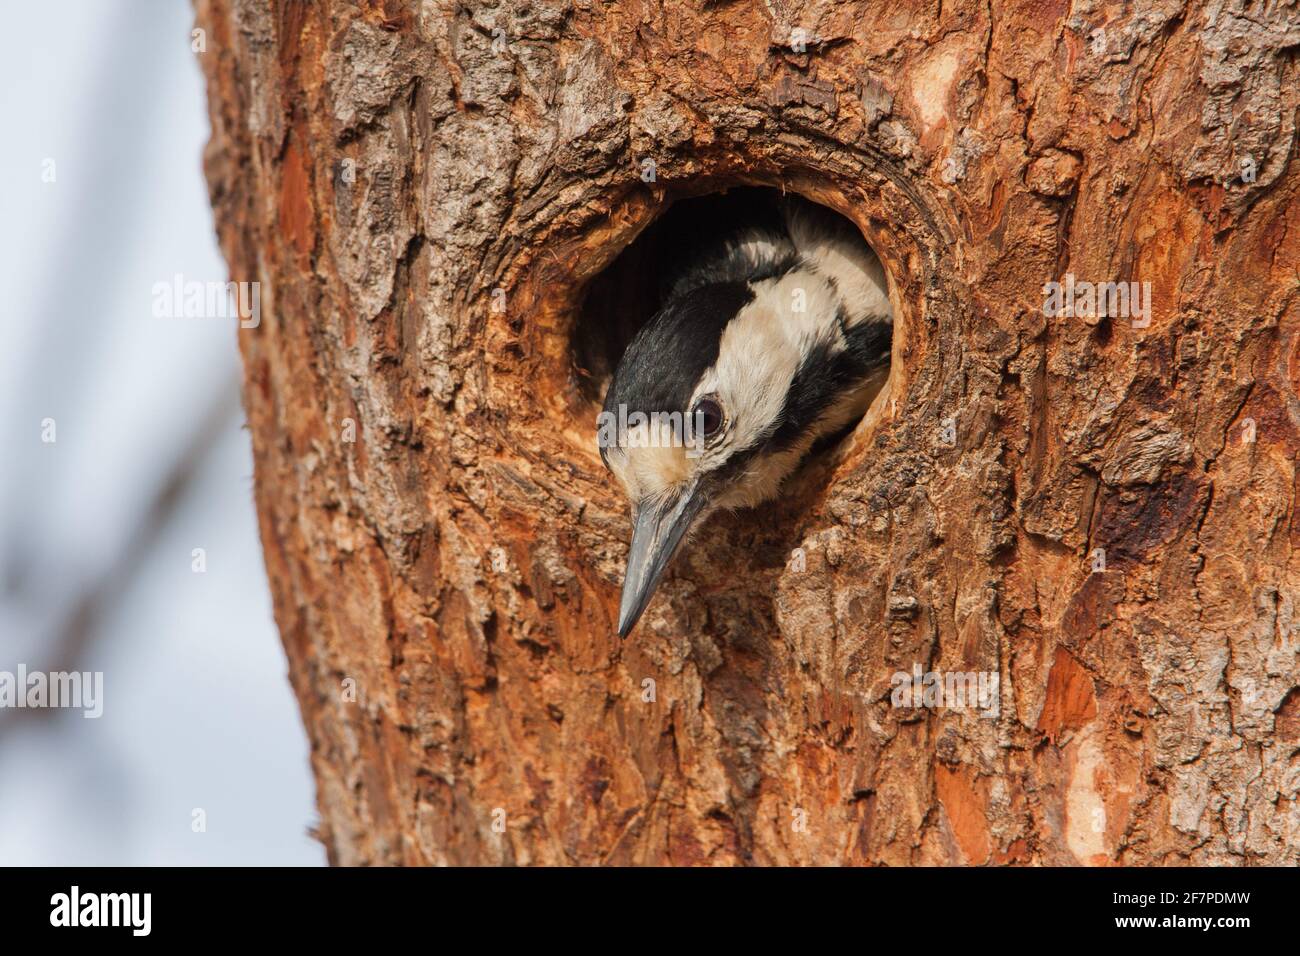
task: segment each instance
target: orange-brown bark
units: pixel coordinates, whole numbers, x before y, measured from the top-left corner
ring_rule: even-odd
[[[206,162],[221,242],[234,278],[262,282],[263,322],[240,332],[261,529],[277,616],[313,749],[324,840],[336,863],[1131,863],[1300,863],[1300,623],[1296,622],[1300,419],[1300,211],[1296,158],[1300,23],[1294,4],[1197,4],[733,3],[537,0],[491,4],[198,0],[214,133]],[[579,365],[583,288],[673,200],[742,182],[796,190],[853,218],[890,270],[899,325],[888,391],[847,447],[807,468],[784,501],[758,514],[719,516],[685,553],[631,640],[613,636],[628,520],[593,446],[596,382]],[[1045,284],[1069,274],[1085,282],[1150,282],[1151,318],[1044,315]],[[982,671],[999,676],[999,709],[893,706],[894,674]]]

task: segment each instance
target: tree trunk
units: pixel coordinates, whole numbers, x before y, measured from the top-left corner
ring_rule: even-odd
[[[504,0],[500,3],[197,0],[214,133],[205,164],[231,278],[261,283],[261,324],[239,330],[260,524],[276,615],[311,742],[324,841],[333,863],[930,864],[1300,863],[1300,637],[1296,503],[1300,441],[1300,219],[1295,156],[1300,34],[1296,3],[1045,3],[991,12],[986,3]],[[613,631],[630,522],[594,445],[600,365],[586,360],[603,327],[581,319],[584,289],[671,201],[743,183],[783,187],[834,208],[857,223],[890,271],[897,321],[891,381],[848,445],[804,469],[779,505],[715,518],[682,555],[638,629],[624,642]],[[953,674],[997,679],[991,707],[953,699]],[[1132,299],[1088,310],[1084,283],[1134,283]],[[1049,284],[1074,277],[1074,308],[1056,308]]]

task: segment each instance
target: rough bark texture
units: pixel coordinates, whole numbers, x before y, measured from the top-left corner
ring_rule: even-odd
[[[1299,556],[1300,214],[1295,140],[1300,84],[1300,9],[1295,2],[988,3],[510,0],[494,3],[198,0],[214,132],[206,161],[221,242],[235,279],[262,282],[263,323],[240,333],[262,535],[277,617],[312,746],[324,842],[336,863],[1294,864],[1300,862]],[[779,185],[829,205],[856,221],[890,269],[900,322],[889,389],[847,449],[808,468],[779,507],[717,518],[684,555],[632,639],[612,634],[629,523],[594,448],[595,390],[578,365],[582,288],[676,198],[741,183]],[[1044,284],[1068,273],[1082,280],[1151,282],[1152,319],[1044,316]],[[1001,710],[893,707],[893,674],[913,670],[998,673]]]

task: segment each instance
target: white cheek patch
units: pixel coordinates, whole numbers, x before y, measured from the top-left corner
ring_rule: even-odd
[[[838,336],[838,313],[840,299],[835,290],[824,277],[808,271],[795,270],[778,279],[756,285],[757,303],[768,305],[778,316],[777,321],[782,333],[796,346],[802,359],[814,343]]]
[[[722,400],[730,426],[726,438],[705,460],[728,457],[763,440],[775,426],[800,365],[814,344],[839,335],[835,318],[837,303],[834,291],[824,279],[807,272],[793,272],[779,279],[754,284],[755,297],[724,330],[717,362],[703,377],[695,396],[716,392]]]

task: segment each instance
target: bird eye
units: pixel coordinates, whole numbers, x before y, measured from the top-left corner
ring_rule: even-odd
[[[697,401],[692,411],[693,422],[701,424],[703,436],[707,439],[715,438],[721,430],[724,423],[724,413],[721,405],[714,396],[704,396]]]

